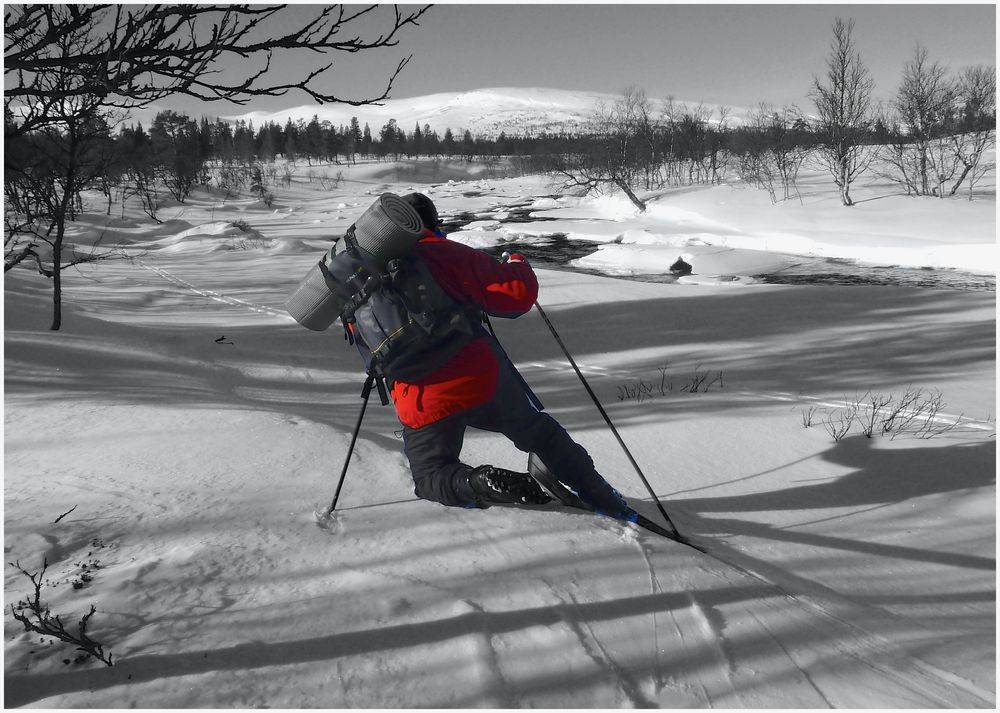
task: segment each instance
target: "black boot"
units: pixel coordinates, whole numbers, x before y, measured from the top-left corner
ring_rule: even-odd
[[[601,514],[621,520],[635,521],[636,514],[619,493],[598,475],[593,481],[594,488],[588,493],[589,497],[582,497],[554,476],[535,453],[530,453],[528,461],[528,474],[545,489],[563,503],[571,507],[593,510]]]
[[[528,474],[511,471],[488,465],[483,465],[473,470],[468,476],[468,485],[475,495],[476,503],[481,507],[487,507],[491,504],[527,504],[540,505],[550,503],[551,499]]]

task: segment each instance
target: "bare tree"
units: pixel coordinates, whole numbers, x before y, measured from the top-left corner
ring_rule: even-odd
[[[676,162],[685,164],[676,166],[676,177],[681,184],[692,185],[706,181],[711,174],[710,164],[712,159],[710,144],[711,129],[710,122],[712,111],[702,104],[692,108],[681,106],[682,115],[674,123],[672,130],[674,136],[672,142],[676,152],[670,158]]]
[[[673,173],[677,166],[676,156],[682,144],[678,129],[683,116],[683,107],[676,104],[673,96],[668,96],[661,104],[661,111],[657,121],[659,128],[657,133],[662,161],[658,169],[663,175],[663,182],[667,183],[674,179],[679,180]]]
[[[710,173],[710,181],[713,185],[722,183],[727,162],[725,137],[728,131],[727,123],[731,109],[721,105],[718,109],[719,117],[717,125],[708,129],[708,150]]]
[[[16,131],[16,120],[9,111],[5,111],[5,196],[20,196],[12,205],[16,211],[6,215],[5,254],[5,272],[28,258],[34,259],[41,274],[53,280],[53,315],[51,327],[55,331],[61,327],[62,269],[73,265],[110,257],[109,253],[80,254],[74,249],[65,252],[64,243],[67,221],[75,219],[80,206],[80,193],[100,175],[108,172],[113,153],[109,122],[100,111],[100,98],[69,93],[58,102],[53,98],[52,107],[63,116],[59,125],[47,124],[28,133]],[[72,86],[73,79],[70,70],[56,66],[43,74],[36,85],[48,87],[54,98],[61,88]],[[31,205],[29,210],[16,210]]]
[[[280,51],[312,56],[360,52],[397,45],[400,30],[419,23],[428,6],[348,5],[317,6],[306,11],[312,18],[298,21],[290,15],[304,10],[287,6],[223,5],[124,5],[24,4],[5,7],[5,138],[8,148],[17,141],[62,147],[62,160],[49,162],[56,190],[46,217],[52,222],[44,232],[31,228],[31,235],[52,237],[53,330],[61,325],[60,257],[67,219],[73,219],[73,201],[93,177],[81,170],[79,159],[88,149],[87,128],[127,116],[127,111],[179,94],[207,101],[225,100],[242,105],[260,96],[281,96],[293,90],[303,91],[315,101],[360,105],[376,103],[388,97],[394,81],[411,58],[402,58],[377,97],[344,98],[316,86],[333,62],[310,70],[305,62],[299,80],[282,81],[269,71],[273,54]],[[27,190],[35,185],[30,155],[22,152],[19,165],[12,164],[9,149],[5,161],[5,184],[14,175]],[[8,238],[22,226],[31,221],[7,220]],[[365,39],[360,33],[364,27],[372,34]]]
[[[761,103],[758,108],[748,114],[746,124],[734,135],[732,143],[737,159],[737,166],[741,179],[768,191],[772,203],[790,199],[793,193],[798,196],[797,177],[810,149],[809,135],[798,107],[786,106],[779,111],[767,104]],[[781,196],[777,194],[781,187]]]
[[[815,78],[810,96],[817,108],[818,122],[816,127],[820,140],[818,155],[823,165],[830,173],[839,189],[843,206],[854,205],[850,195],[851,184],[868,169],[875,153],[874,149],[866,144],[865,140],[871,120],[871,104],[874,82],[857,49],[853,38],[854,20],[844,21],[838,17],[833,26],[834,37],[824,79]]]
[[[768,128],[770,154],[782,187],[782,200],[791,199],[793,192],[801,200],[797,185],[798,174],[812,148],[812,138],[802,113],[798,106],[784,106],[780,111],[773,111]]]
[[[905,148],[898,160],[908,165],[911,188],[917,195],[942,195],[944,183],[955,175],[956,169],[954,157],[950,149],[948,138],[955,129],[954,120],[955,86],[948,78],[946,68],[939,63],[929,61],[927,50],[918,44],[911,59],[905,63],[902,82],[893,101],[899,123],[898,130],[905,139]]]
[[[769,146],[768,127],[772,117],[771,110],[763,104],[758,110],[750,112],[744,125],[735,131],[730,143],[734,156],[738,175],[744,183],[767,190],[772,202],[776,204],[777,198],[774,186],[775,176],[774,168],[769,158]]]
[[[955,195],[965,180],[968,179],[969,197],[971,201],[975,184],[986,172],[995,167],[995,162],[987,162],[982,159],[995,146],[996,106],[996,74],[995,67],[979,66],[965,68],[958,80],[957,95],[964,108],[958,131],[952,138],[955,154],[963,169],[961,174],[952,187],[950,194]]]
[[[119,249],[99,249],[100,238],[86,251],[64,244],[67,222],[75,217],[81,206],[80,192],[99,176],[107,174],[113,157],[112,141],[107,124],[97,116],[69,120],[64,131],[47,128],[8,143],[5,150],[5,194],[19,194],[34,203],[35,209],[31,213],[5,212],[5,272],[29,258],[35,261],[39,273],[53,280],[53,315],[51,329],[58,329],[61,325],[62,271],[71,266],[123,256]]]
[[[158,112],[151,126],[150,137],[154,160],[154,165],[160,180],[174,199],[183,203],[193,188],[199,176],[206,157],[201,153],[198,140],[196,123],[184,114],[180,114],[172,110]]]
[[[918,176],[920,170],[915,164],[910,139],[906,133],[905,128],[901,126],[893,102],[880,103],[875,128],[875,135],[880,146],[880,160],[875,173],[889,181],[901,184],[909,195],[920,195]]]
[[[650,142],[648,138],[651,130],[650,103],[642,90],[630,86],[619,100],[610,106],[600,106],[592,118],[592,136],[587,149],[569,156],[561,157],[554,168],[556,172],[566,177],[572,184],[590,189],[611,185],[619,188],[642,213],[646,210],[646,203],[636,194],[634,187],[648,160]]]

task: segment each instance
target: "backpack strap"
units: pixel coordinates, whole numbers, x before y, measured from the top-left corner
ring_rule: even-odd
[[[384,276],[376,274],[372,274],[368,278],[360,290],[354,293],[341,312],[343,322],[346,324],[352,319],[355,312],[385,281]]]
[[[380,375],[375,378],[375,385],[379,395],[381,403],[384,406],[389,405],[390,401],[388,394],[388,386],[386,378]]]
[[[373,387],[377,390],[382,406],[390,404],[385,376],[379,373],[374,364],[367,372],[366,379],[361,394],[362,398],[367,401]]]

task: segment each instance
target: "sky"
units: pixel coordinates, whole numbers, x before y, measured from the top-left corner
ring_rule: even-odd
[[[412,60],[394,85],[393,98],[493,87],[547,87],[619,94],[632,84],[652,97],[750,108],[763,102],[776,106],[810,107],[808,93],[813,77],[824,73],[835,18],[854,19],[856,44],[876,83],[876,98],[890,99],[898,84],[904,64],[919,43],[929,51],[929,58],[955,70],[975,64],[996,65],[996,10],[994,4],[658,4],[472,4],[447,2],[430,8],[417,27],[406,27],[396,47],[352,55],[336,54],[334,67],[318,86],[353,98],[380,95],[388,76],[401,58],[412,54]],[[274,110],[310,103],[308,96],[296,92],[283,98],[255,100],[251,109]],[[271,67],[277,76],[300,74],[308,58],[277,55]],[[289,21],[311,16],[319,10],[313,4],[291,6]],[[215,106],[220,114],[228,113],[219,103]]]

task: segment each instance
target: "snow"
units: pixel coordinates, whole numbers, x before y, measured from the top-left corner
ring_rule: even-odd
[[[803,182],[801,199],[772,205],[766,193],[738,186],[663,191],[641,215],[623,197],[564,195],[544,177],[505,178],[459,162],[434,169],[406,163],[328,167],[345,178],[333,191],[300,176],[275,192],[277,209],[202,192],[162,213],[159,226],[130,206],[124,218],[104,216],[97,196],[69,240],[125,244],[135,259],[74,268],[66,273],[64,329],[48,332],[49,283],[24,268],[5,277],[5,556],[33,573],[48,559],[46,603],[72,625],[94,603],[89,632],[113,654],[116,665],[62,663],[76,654],[5,621],[5,705],[56,708],[446,707],[993,708],[995,703],[995,300],[993,292],[754,284],[750,276],[812,254],[995,273],[995,199],[991,191],[971,201],[904,198],[875,182],[857,187],[858,206],[844,208],[818,174]],[[330,503],[361,404],[359,361],[337,331],[310,333],[282,312],[283,300],[329,244],[383,191],[425,191],[445,214],[472,212],[478,222],[453,236],[479,248],[567,233],[594,242],[594,253],[579,262],[611,273],[664,272],[679,255],[691,259],[696,275],[674,283],[637,282],[567,270],[538,269],[541,302],[679,529],[712,552],[710,556],[604,518],[515,508],[451,509],[414,498],[393,409],[370,404],[330,533],[315,526],[314,511]],[[500,340],[548,409],[594,456],[600,470],[644,513],[657,518],[656,507],[535,311],[515,320],[493,320]],[[939,391],[947,405],[932,420],[940,434],[832,438],[822,422],[869,391],[900,397],[909,387]],[[469,431],[465,461],[523,469],[526,457],[496,435]],[[28,580],[9,565],[4,574],[7,607],[31,592]],[[503,223],[512,204],[528,204],[544,222]],[[723,376],[707,393],[682,389],[698,372]],[[85,563],[95,561],[93,581],[73,589]]]

